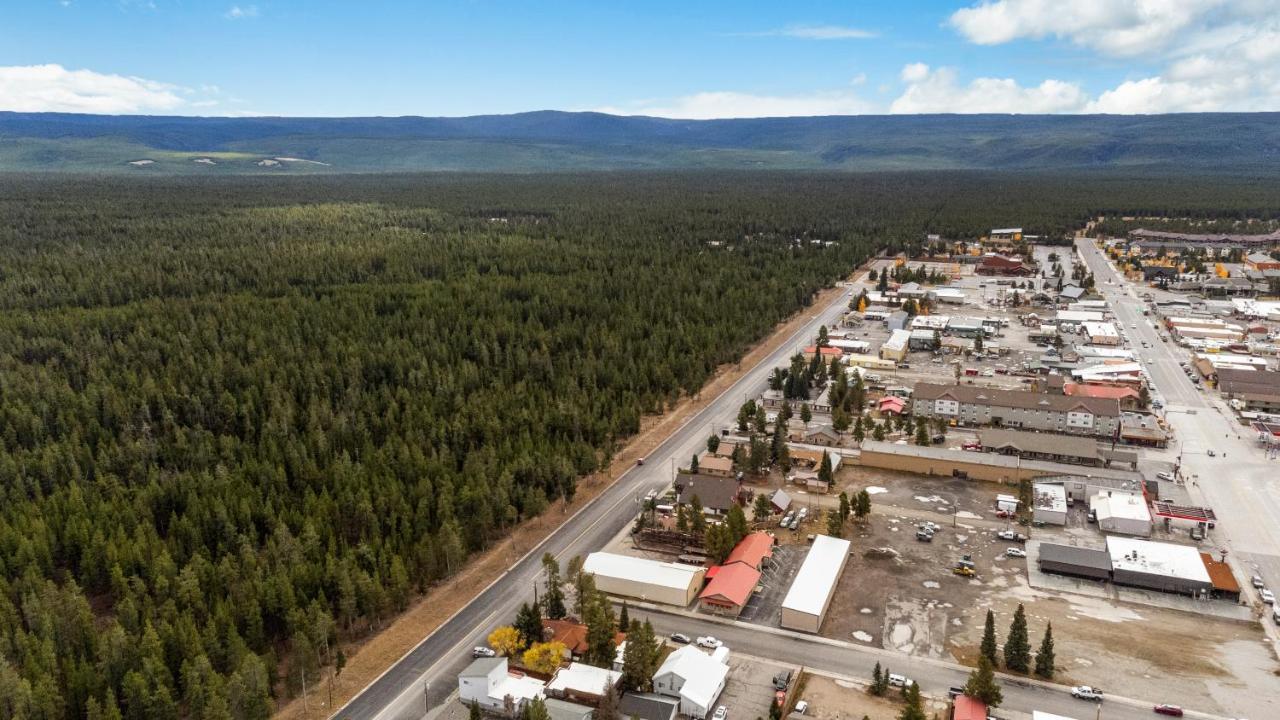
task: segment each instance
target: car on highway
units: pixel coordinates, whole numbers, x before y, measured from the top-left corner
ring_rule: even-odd
[[[1090,686],[1075,686],[1071,688],[1071,694],[1073,698],[1095,701],[1103,701],[1103,694],[1101,690]]]
[[[713,720],[726,720],[727,716],[728,710],[726,706],[720,705],[715,710],[713,716]]]
[[[1155,475],[1158,479],[1168,481],[1173,481],[1174,477],[1172,473],[1166,472],[1159,472]]]
[[[1019,548],[1011,548],[1006,548],[1005,554],[1007,557],[1020,558],[1026,558],[1027,555],[1026,551]]]
[[[691,642],[691,638],[687,635],[678,632],[674,632],[669,637],[670,640],[679,644],[687,644]]]
[[[637,465],[642,466],[644,465],[645,460],[642,456],[637,459]]]
[[[894,673],[888,673],[888,684],[893,687],[905,688],[913,684],[912,680],[906,676]]]
[[[473,648],[472,655],[473,658],[491,658],[496,657],[496,652],[488,647],[478,647]]]
[[[1179,706],[1167,704],[1160,704],[1153,707],[1153,712],[1157,714],[1178,717],[1183,717],[1183,710]]]
[[[1274,594],[1269,589],[1263,588],[1260,592],[1261,600],[1266,604],[1270,605],[1274,605],[1276,600]]]
[[[717,649],[723,645],[723,642],[712,636],[702,636],[697,638],[696,643],[698,646],[709,649]]]
[[[1214,449],[1208,449],[1206,452],[1207,456],[1212,457],[1216,457],[1217,455]]]

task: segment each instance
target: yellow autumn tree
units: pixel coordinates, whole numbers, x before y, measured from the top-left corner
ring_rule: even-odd
[[[487,639],[490,647],[502,656],[515,656],[523,648],[520,633],[512,626],[500,626],[490,633]]]
[[[867,305],[867,298],[860,296],[858,300],[857,307],[857,311],[861,313],[866,311]]]
[[[551,674],[561,665],[566,651],[565,644],[556,641],[541,643],[535,643],[522,654],[522,665],[526,668],[533,671],[546,674]]]

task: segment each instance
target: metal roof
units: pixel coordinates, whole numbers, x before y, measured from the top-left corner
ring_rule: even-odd
[[[850,541],[824,535],[817,535],[782,604],[783,608],[813,615],[821,614],[829,596],[834,591],[851,545]]]
[[[653,585],[684,590],[690,587],[697,575],[704,571],[702,567],[601,552],[596,552],[588,555],[583,567],[584,571],[593,574],[641,582]]]

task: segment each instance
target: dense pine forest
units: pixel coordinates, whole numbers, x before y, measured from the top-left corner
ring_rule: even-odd
[[[1280,185],[1257,179],[1098,175],[638,173],[540,176],[346,176],[140,179],[0,175],[0,717],[259,720],[320,666],[340,662],[339,644],[375,631],[420,593],[520,522],[575,492],[576,478],[601,467],[647,414],[665,409],[878,249],[915,250],[928,233],[971,238],[994,226],[1021,225],[1031,232],[1060,238],[1098,213],[1275,218]]]

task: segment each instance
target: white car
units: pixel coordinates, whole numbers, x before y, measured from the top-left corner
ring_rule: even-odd
[[[1174,477],[1172,473],[1166,472],[1159,472],[1155,475],[1158,479],[1168,481],[1173,481]]]
[[[1020,558],[1027,558],[1027,552],[1019,548],[1011,548],[1006,548],[1005,554],[1007,557]]]
[[[488,647],[474,647],[472,654],[472,658],[492,658],[496,656],[496,652]]]
[[[716,708],[713,715],[713,720],[726,720],[727,716],[727,707],[722,705]]]
[[[1103,700],[1103,693],[1098,689],[1087,686],[1076,686],[1071,688],[1071,695],[1076,698],[1088,700],[1099,701]]]
[[[888,685],[895,687],[907,687],[911,685],[913,681],[909,678],[900,674],[890,673],[888,676]]]
[[[794,708],[794,712],[801,715],[805,714],[808,708],[808,704],[806,700],[802,700],[797,702]]]
[[[723,645],[722,641],[719,640],[712,636],[703,636],[697,638],[696,643],[698,646],[709,649],[717,649]]]
[[[1265,604],[1271,605],[1275,604],[1275,597],[1273,593],[1268,589],[1265,588],[1260,591],[1260,593],[1262,600]]]

